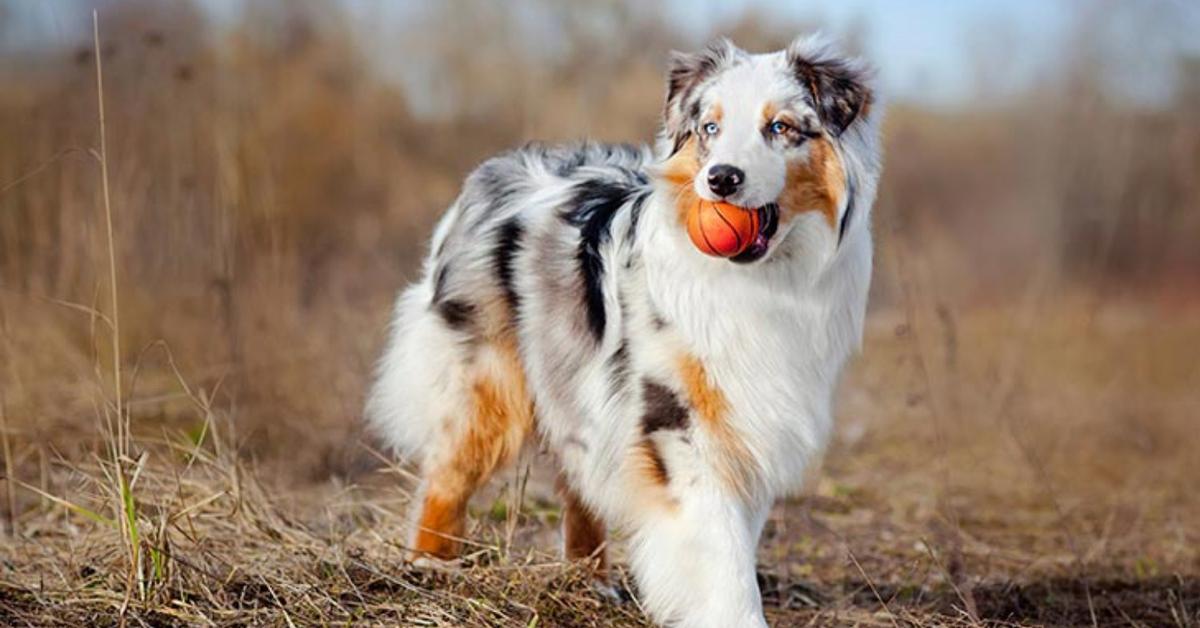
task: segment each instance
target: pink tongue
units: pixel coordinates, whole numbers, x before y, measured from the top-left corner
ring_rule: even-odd
[[[752,252],[759,253],[765,251],[768,246],[768,242],[766,236],[760,232],[756,236],[752,243],[747,247],[746,252]]]

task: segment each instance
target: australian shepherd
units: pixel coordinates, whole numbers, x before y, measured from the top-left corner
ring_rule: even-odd
[[[415,507],[410,547],[416,556],[450,559],[459,551],[469,497],[498,469],[514,458],[533,433],[560,464],[565,554],[603,566],[606,527],[626,532],[630,561],[643,605],[658,623],[685,626],[765,626],[756,578],[756,545],[774,499],[795,490],[831,435],[833,393],[843,364],[860,343],[872,263],[870,215],[880,169],[878,114],[869,69],[812,38],[800,38],[783,51],[752,55],[723,40],[696,54],[672,54],[661,133],[655,148],[586,143],[560,147],[532,145],[492,158],[475,169],[436,228],[421,280],[402,292],[366,411],[370,422],[403,457],[419,465],[422,482]],[[730,258],[707,256],[689,239],[684,216],[701,199],[750,208],[759,215],[748,246]]]

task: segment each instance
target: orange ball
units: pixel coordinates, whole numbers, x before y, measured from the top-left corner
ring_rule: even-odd
[[[743,208],[723,202],[715,202],[701,199],[687,212],[687,231],[694,245],[703,253],[718,257],[732,257],[744,251],[752,242],[759,229],[759,215],[756,210]]]

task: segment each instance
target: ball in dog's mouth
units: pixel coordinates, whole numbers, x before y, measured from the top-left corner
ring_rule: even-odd
[[[690,208],[686,217],[687,233],[693,244],[698,250],[710,256],[727,258],[735,256],[745,250],[761,230],[760,214],[756,208],[744,208],[721,201],[709,201],[701,199]]]
[[[759,228],[750,244],[739,254],[730,258],[730,261],[737,263],[750,263],[762,258],[769,251],[770,241],[778,229],[779,208],[774,202],[759,208]]]

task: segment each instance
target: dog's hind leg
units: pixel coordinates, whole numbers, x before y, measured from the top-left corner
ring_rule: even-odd
[[[448,559],[460,554],[467,504],[472,494],[483,485],[495,470],[507,463],[517,454],[532,428],[533,410],[514,342],[508,334],[476,348],[464,372],[461,403],[456,404],[466,420],[456,422],[460,428],[456,433],[438,441],[431,451],[426,452],[418,513],[414,523],[411,547],[416,555]]]
[[[604,524],[599,520],[593,511],[570,486],[565,477],[560,475],[557,482],[558,491],[563,502],[563,517],[562,521],[563,541],[563,553],[568,560],[592,561],[597,569],[597,576],[605,577],[607,569],[606,551],[604,547],[606,532]]]
[[[408,546],[416,556],[452,558],[460,552],[468,500],[498,467],[511,460],[518,452],[532,427],[533,411],[517,349],[515,335],[499,307],[485,308],[480,304],[435,299],[435,283],[427,280],[405,291],[398,302],[392,334],[368,402],[367,417],[388,443],[407,459],[417,463],[422,479],[412,511],[412,529]]]

